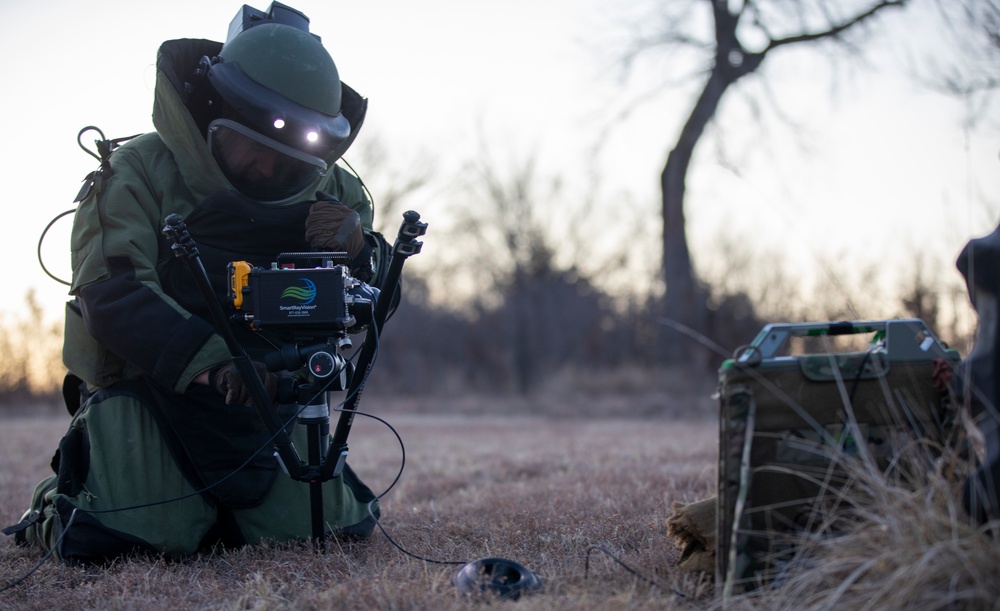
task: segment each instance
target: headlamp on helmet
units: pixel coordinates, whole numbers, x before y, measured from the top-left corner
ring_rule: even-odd
[[[247,75],[239,63],[226,61],[222,58],[217,58],[208,71],[209,82],[224,101],[223,117],[241,123],[267,137],[317,157],[327,159],[351,134],[350,122],[340,113],[330,115],[299,103],[270,88],[266,87]]]

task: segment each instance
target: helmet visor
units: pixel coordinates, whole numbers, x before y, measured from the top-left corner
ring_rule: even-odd
[[[229,62],[211,64],[208,74],[212,86],[223,99],[225,106],[220,116],[250,127],[256,132],[293,148],[327,160],[330,164],[336,160],[330,158],[351,135],[351,124],[341,113],[330,115],[300,104],[258,83],[246,75],[238,64]]]
[[[228,119],[216,119],[209,124],[207,140],[210,150],[230,183],[242,194],[256,201],[272,203],[286,201],[303,193],[326,173],[327,165],[324,160],[295,149],[252,130],[244,125]]]

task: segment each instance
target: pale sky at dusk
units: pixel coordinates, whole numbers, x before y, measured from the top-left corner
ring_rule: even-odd
[[[785,109],[803,128],[797,137],[785,126],[758,145],[759,130],[727,132],[727,165],[710,155],[705,138],[688,182],[689,231],[696,258],[712,256],[707,242],[724,229],[779,249],[796,265],[846,252],[863,259],[912,249],[946,261],[947,270],[967,239],[990,232],[1000,219],[1000,131],[995,120],[963,132],[961,102],[925,91],[904,75],[868,72],[842,79],[834,91],[816,58],[791,55],[769,61],[768,84]],[[583,185],[589,178],[573,175],[595,160],[592,146],[611,119],[613,102],[637,93],[636,82],[621,83],[609,51],[601,59],[596,48],[610,20],[626,18],[628,4],[580,0],[520,0],[497,3],[433,0],[418,3],[384,0],[356,3],[304,0],[287,4],[304,11],[336,61],[343,80],[370,99],[368,118],[359,138],[378,138],[399,160],[426,152],[441,166],[457,165],[475,152],[477,132],[489,133],[506,154],[535,153],[543,168]],[[51,218],[70,207],[82,179],[97,163],[76,146],[77,131],[95,124],[111,138],[149,131],[156,48],[170,37],[222,39],[241,2],[175,0],[159,4],[106,0],[84,3],[57,0],[33,3],[5,2],[0,34],[4,91],[0,105],[7,122],[2,152],[9,220],[0,229],[9,281],[0,298],[0,311],[16,311],[32,286],[49,312],[60,314],[67,289],[45,276],[34,257],[39,234]],[[605,136],[596,160],[610,207],[623,190],[651,212],[650,224],[656,226],[659,171],[692,101],[686,89],[644,106]],[[63,219],[45,242],[46,265],[68,278],[68,219]],[[721,126],[731,129],[742,120],[734,100],[726,99]],[[551,210],[547,218],[559,224],[560,210]]]

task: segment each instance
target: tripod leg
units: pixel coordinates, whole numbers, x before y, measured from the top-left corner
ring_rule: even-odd
[[[313,541],[317,542],[321,549],[325,549],[325,524],[323,507],[322,482],[316,480],[309,482],[310,488],[310,497],[312,528],[312,537]]]
[[[308,450],[308,461],[314,476],[309,482],[310,490],[310,501],[312,532],[312,539],[322,547],[325,536],[325,525],[322,488],[323,478],[319,476],[320,467],[327,453],[327,445],[329,441],[329,418],[316,418],[307,420]]]

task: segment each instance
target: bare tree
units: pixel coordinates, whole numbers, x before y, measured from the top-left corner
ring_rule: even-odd
[[[915,70],[929,79],[932,87],[969,100],[970,120],[975,120],[988,107],[993,95],[1000,87],[1000,0],[937,0],[937,13],[941,21],[946,27],[940,29],[948,52],[931,55],[923,54],[918,55],[920,65]]]
[[[559,179],[541,176],[534,155],[526,155],[511,164],[498,163],[486,149],[464,166],[460,183],[469,197],[454,214],[457,233],[452,243],[466,241],[467,248],[460,247],[464,269],[448,275],[454,279],[473,274],[471,281],[477,288],[473,301],[476,313],[470,341],[485,343],[485,349],[475,350],[497,374],[503,373],[516,392],[525,393],[536,387],[546,374],[558,368],[594,359],[602,332],[603,296],[593,288],[578,263],[583,255],[570,248],[570,261],[560,261],[556,246],[558,238],[551,229],[548,215],[562,197],[562,184]],[[573,235],[574,227],[565,229]]]
[[[373,201],[375,229],[383,232],[390,240],[394,236],[402,215],[411,200],[432,183],[434,178],[433,158],[420,153],[402,161],[398,155],[393,155],[384,139],[377,134],[367,136],[351,150],[352,163],[345,158],[341,161],[353,172],[358,174]]]
[[[12,320],[0,315],[0,390],[0,403],[13,410],[20,403],[30,403],[34,400],[56,398],[65,371],[61,362],[61,350],[62,330],[61,324],[45,322],[44,311],[33,289],[27,291],[23,310]]]
[[[662,214],[662,272],[667,291],[664,312],[667,319],[702,333],[708,326],[707,291],[695,275],[686,234],[684,209],[686,180],[697,145],[715,117],[726,94],[744,77],[757,71],[767,57],[782,49],[826,41],[849,45],[868,30],[865,26],[888,9],[904,6],[909,0],[852,1],[831,3],[824,0],[690,0],[664,3],[665,27],[660,35],[638,43],[636,55],[650,49],[695,51],[708,60],[709,65],[695,102],[666,161],[661,174]],[[664,343],[666,359],[677,360],[695,349],[689,344],[671,340]],[[707,16],[697,9],[710,8],[711,34],[705,26]]]

